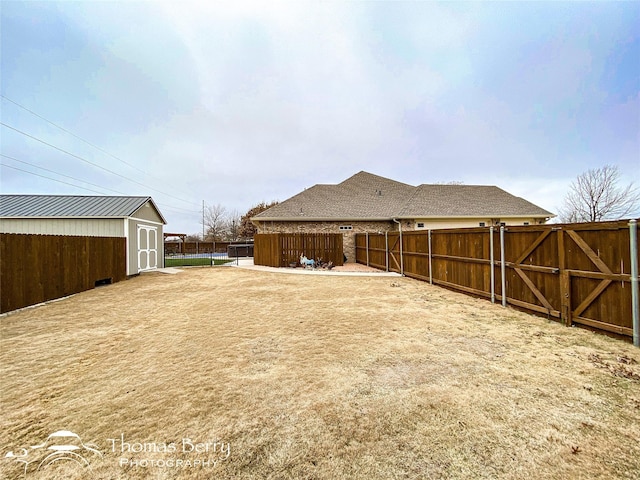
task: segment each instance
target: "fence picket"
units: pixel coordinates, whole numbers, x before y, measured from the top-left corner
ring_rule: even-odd
[[[632,337],[632,293],[630,272],[624,270],[631,262],[629,245],[630,239],[627,221],[584,224],[509,226],[504,228],[504,246],[494,240],[495,228],[450,229],[421,231],[392,232],[382,234],[374,233],[356,235],[356,261],[385,270],[385,257],[392,257],[388,269],[422,280],[493,300],[498,299],[508,304],[561,321],[566,325],[579,324],[628,338]],[[399,264],[399,253],[402,249],[403,265]]]
[[[277,267],[286,267],[292,264],[298,264],[300,256],[304,255],[315,260],[321,259],[325,262],[331,261],[336,266],[343,265],[343,234],[314,234],[298,233],[294,234],[280,233],[271,233],[269,234],[255,234],[254,239],[254,264],[259,265]]]
[[[112,283],[126,279],[126,238],[12,234],[1,233],[0,238],[0,312],[5,312],[69,295],[93,288],[97,281],[109,279]]]

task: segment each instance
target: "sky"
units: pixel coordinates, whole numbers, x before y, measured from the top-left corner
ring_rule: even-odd
[[[571,182],[582,172],[609,164],[619,166],[623,183],[640,182],[640,2],[353,2],[333,1],[126,2],[22,2],[1,0],[1,148],[0,187],[1,193],[151,195],[168,222],[165,232],[200,233],[202,205],[218,205],[241,215],[260,202],[282,201],[315,184],[337,184],[362,170],[413,185],[454,181],[466,184],[495,185],[556,213]]]

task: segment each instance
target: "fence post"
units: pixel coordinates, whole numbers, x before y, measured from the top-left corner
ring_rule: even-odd
[[[501,288],[502,306],[505,307],[507,306],[506,288],[506,270],[505,259],[504,236],[505,227],[501,225],[500,230],[500,245],[501,267]]]
[[[403,243],[402,226],[400,222],[399,224],[399,228],[400,232],[399,233],[400,259],[401,275],[404,276],[404,270],[403,249]]]
[[[637,227],[637,221],[634,219],[629,221],[630,237],[631,271],[632,307],[633,335],[633,345],[640,348],[640,314],[639,301],[638,254]]]
[[[428,232],[428,248],[429,270],[429,282],[432,286],[433,283],[432,266],[432,244],[431,229],[429,229]]]
[[[366,232],[366,265],[369,266],[369,234],[370,233]]]
[[[385,231],[385,262],[386,272],[389,272],[389,256],[388,237],[388,231]]]
[[[494,232],[494,227],[490,226],[489,230],[490,238],[490,283],[491,303],[495,303],[495,281],[494,260],[494,238],[493,240]]]

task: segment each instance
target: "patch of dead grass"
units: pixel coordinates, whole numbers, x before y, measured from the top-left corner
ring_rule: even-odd
[[[100,447],[104,457],[95,461],[91,472],[61,463],[27,478],[181,479],[238,478],[344,479],[397,478],[558,478],[637,478],[640,467],[640,354],[628,344],[578,329],[574,329],[406,278],[305,276],[210,268],[186,270],[178,275],[149,274],[40,307],[9,315],[0,320],[0,377],[2,381],[1,454],[40,442],[55,430],[70,430]],[[217,460],[215,467],[169,468],[120,466],[121,458],[136,460]],[[181,452],[183,440],[228,442],[231,454]],[[177,452],[123,452],[116,440],[123,434],[127,442],[176,444]],[[0,461],[2,478],[13,478],[16,463]]]

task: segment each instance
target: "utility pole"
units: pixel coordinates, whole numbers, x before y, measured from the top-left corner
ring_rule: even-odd
[[[205,239],[205,202],[203,199],[202,210],[202,240],[204,243]]]

